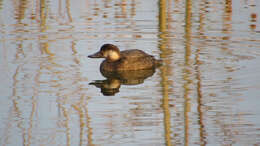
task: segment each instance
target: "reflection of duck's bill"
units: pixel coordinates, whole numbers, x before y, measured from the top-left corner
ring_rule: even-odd
[[[101,52],[97,52],[93,54],[88,56],[90,58],[103,58],[103,54]]]
[[[101,88],[101,86],[103,83],[104,82],[98,80],[90,83],[89,84],[89,85],[93,85],[99,88]]]
[[[112,96],[119,92],[120,84],[120,80],[113,79],[111,80],[107,79],[109,80],[96,80],[93,82],[89,83],[89,85],[94,85],[98,88],[100,88],[103,95],[108,96]]]

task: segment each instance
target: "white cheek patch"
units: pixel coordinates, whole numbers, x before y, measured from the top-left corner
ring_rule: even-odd
[[[109,58],[113,60],[115,60],[119,59],[119,56],[117,52],[113,51],[109,51]]]
[[[109,52],[109,53],[112,59],[113,58],[114,58],[118,56],[116,52],[112,51]]]
[[[107,58],[107,59],[115,61],[119,59],[120,59],[120,57],[118,53],[118,52],[111,50],[107,51],[105,51],[103,55],[103,57]]]

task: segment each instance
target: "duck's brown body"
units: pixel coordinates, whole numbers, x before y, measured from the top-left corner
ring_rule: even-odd
[[[112,72],[117,71],[138,70],[147,69],[151,69],[157,67],[160,63],[160,61],[155,59],[154,57],[148,54],[143,51],[135,49],[131,50],[119,51],[119,49],[114,45],[110,44],[106,44],[102,46],[100,51],[94,54],[89,56],[91,58],[107,58],[101,63],[100,67],[100,71],[108,71]]]
[[[115,61],[112,62],[108,60],[104,60],[101,65],[100,68],[100,70],[110,71],[114,71],[131,70],[138,70],[154,68],[156,64],[156,60],[153,56],[149,55],[144,52],[140,50],[125,50],[127,51],[122,51],[120,52],[120,56],[121,56],[119,60]]]

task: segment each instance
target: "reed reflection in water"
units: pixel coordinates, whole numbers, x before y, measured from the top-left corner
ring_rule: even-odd
[[[35,0],[31,1],[21,0],[0,0],[0,78],[2,82],[0,86],[0,145],[151,145],[260,145],[260,112],[258,100],[260,88],[259,68],[260,56],[260,26],[259,15],[260,3],[256,1],[242,1],[222,0],[218,1],[200,0],[196,1],[186,0],[152,0],[138,1],[134,0],[102,1],[71,1]],[[88,59],[87,55],[98,50],[103,43],[114,43],[124,50],[129,49],[140,49],[163,60],[163,65],[156,70],[151,70],[143,72],[111,74],[99,72],[99,61]],[[101,93],[109,94],[115,96],[105,96]]]

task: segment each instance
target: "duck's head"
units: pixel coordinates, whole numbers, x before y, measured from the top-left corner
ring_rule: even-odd
[[[117,46],[116,46],[112,44],[105,44],[101,47],[100,51],[88,56],[90,58],[105,58],[109,61],[114,62],[112,61],[116,61],[120,59],[120,52]]]

